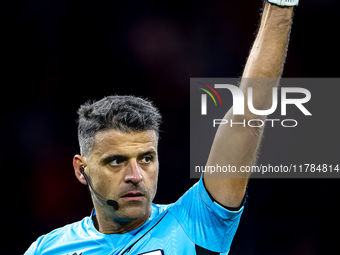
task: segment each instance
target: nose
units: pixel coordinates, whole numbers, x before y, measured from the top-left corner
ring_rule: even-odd
[[[126,166],[125,173],[125,182],[131,182],[136,185],[142,181],[143,179],[142,175],[141,174],[141,170],[142,170],[138,164],[136,160],[130,160],[132,161]]]

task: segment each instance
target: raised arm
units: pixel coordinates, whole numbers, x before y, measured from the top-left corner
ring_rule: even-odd
[[[244,70],[240,86],[245,96],[247,102],[247,96],[246,92],[248,87],[253,87],[253,104],[255,109],[260,110],[265,110],[271,107],[272,99],[272,88],[278,85],[278,81],[281,76],[285,59],[288,44],[293,13],[293,7],[280,7],[266,2],[264,6],[261,22],[258,33],[252,48]],[[253,128],[241,125],[235,125],[231,128],[226,125],[220,125],[215,136],[208,160],[207,166],[216,166],[216,164],[223,166],[236,166],[236,169],[240,169],[240,166],[249,166],[255,164],[257,152],[263,132],[263,128]],[[248,180],[249,174],[245,173],[236,172],[234,173],[217,173],[209,174],[205,173],[204,178],[204,183],[207,189],[214,199],[223,205],[230,207],[239,207],[244,196]],[[251,113],[245,106],[245,115],[232,115],[232,108],[228,111],[224,118],[229,121],[238,122],[253,119],[264,119],[266,116],[258,116]],[[273,79],[261,79],[263,78],[275,78]]]

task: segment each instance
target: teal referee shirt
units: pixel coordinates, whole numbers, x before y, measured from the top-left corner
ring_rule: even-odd
[[[243,211],[243,206],[237,211],[230,211],[213,201],[205,189],[202,178],[191,188],[175,203],[168,205],[158,205],[152,204],[152,213],[148,220],[140,227],[132,231],[122,234],[103,234],[97,231],[93,222],[92,217],[97,212],[93,211],[91,215],[78,222],[64,226],[38,238],[30,247],[24,255],[110,255],[138,254],[161,255],[173,255],[196,254],[201,255],[228,254],[233,238],[238,227],[241,215]]]

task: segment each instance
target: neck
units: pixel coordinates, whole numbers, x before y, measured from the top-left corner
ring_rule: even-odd
[[[144,224],[150,216],[151,214],[151,210],[148,210],[142,217],[134,220],[128,221],[121,221],[117,220],[113,217],[107,217],[106,215],[96,211],[96,215],[93,218],[94,225],[97,230],[101,233],[106,234],[123,234],[129,232],[138,228]]]

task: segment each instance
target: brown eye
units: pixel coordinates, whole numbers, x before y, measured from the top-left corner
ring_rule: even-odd
[[[118,166],[122,164],[123,164],[124,161],[119,159],[116,159],[112,160],[109,164],[112,166]]]
[[[144,157],[143,157],[141,161],[142,163],[146,163],[146,164],[151,162],[152,158],[151,156],[146,156]]]

